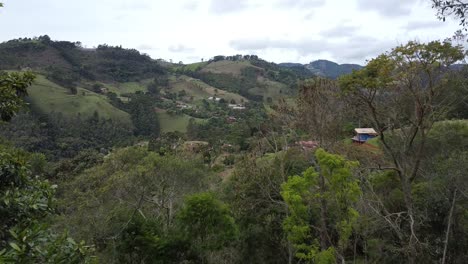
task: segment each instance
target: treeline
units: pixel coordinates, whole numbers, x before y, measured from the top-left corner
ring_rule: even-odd
[[[0,53],[4,59],[0,63],[0,69],[15,69],[30,68],[37,71],[48,73],[51,79],[67,86],[75,86],[80,79],[123,82],[136,81],[147,78],[151,78],[155,74],[165,73],[165,69],[157,62],[151,59],[148,55],[142,54],[134,49],[125,49],[120,46],[99,45],[96,49],[86,49],[82,47],[80,42],[58,41],[53,41],[46,35],[35,38],[26,38],[8,41],[0,44]],[[59,70],[61,73],[54,73]]]
[[[78,115],[73,117],[65,116],[59,113],[51,113],[47,115],[42,115],[31,112],[18,115],[8,124],[0,124],[1,128],[0,135],[11,140],[17,146],[31,152],[37,152],[44,153],[49,160],[54,161],[61,159],[71,158],[75,156],[85,149],[93,149],[106,153],[110,151],[113,147],[124,146],[130,144],[134,141],[133,127],[129,124],[104,119],[100,118],[97,112],[89,118]]]

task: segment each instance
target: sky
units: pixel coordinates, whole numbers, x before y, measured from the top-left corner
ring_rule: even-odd
[[[255,54],[268,61],[306,63],[319,59],[326,59],[341,63],[352,63],[365,64],[366,60],[370,59],[410,40],[425,42],[450,37],[460,27],[457,21],[450,19],[444,22],[438,20],[431,6],[431,0],[211,0],[34,0],[0,0],[4,4],[4,8],[0,8],[0,42],[21,37],[33,37],[47,34],[54,40],[80,41],[85,46],[91,48],[100,44],[121,45],[125,48],[134,48],[156,59],[160,58],[177,62],[190,63],[208,59],[216,55]]]

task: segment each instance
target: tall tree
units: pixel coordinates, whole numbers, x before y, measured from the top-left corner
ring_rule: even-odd
[[[179,212],[177,218],[182,229],[188,240],[192,242],[192,246],[198,251],[203,254],[210,251],[218,250],[227,245],[235,241],[237,233],[237,228],[231,215],[229,208],[211,193],[202,193],[192,195],[186,198],[184,205]]]
[[[298,124],[300,128],[306,131],[317,141],[323,146],[329,146],[342,139],[343,125],[347,113],[345,108],[346,106],[339,97],[340,91],[336,81],[322,78],[316,78],[311,80],[306,81],[301,85],[297,101],[298,109]]]
[[[296,256],[300,259],[312,263],[335,263],[337,258],[345,263],[345,252],[349,244],[349,240],[359,216],[355,205],[361,193],[357,179],[353,177],[351,169],[358,164],[346,160],[338,155],[331,154],[322,149],[318,149],[315,154],[315,165],[306,170],[303,174],[290,177],[287,182],[283,184],[281,194],[288,206],[290,214],[284,221],[284,228],[288,235],[288,239],[292,241],[297,251]]]
[[[420,226],[413,199],[412,190],[413,183],[421,173],[421,163],[425,157],[427,145],[427,137],[435,122],[442,119],[448,109],[449,103],[446,99],[449,92],[446,85],[447,81],[447,73],[450,65],[464,58],[464,54],[461,47],[454,47],[448,42],[434,41],[426,44],[411,42],[393,49],[390,53],[381,55],[370,61],[366,67],[340,79],[340,84],[348,99],[361,109],[363,114],[362,118],[367,120],[376,128],[385,153],[393,165],[385,169],[393,170],[398,175],[406,209],[405,218],[408,228],[403,237],[409,262],[414,263],[422,245],[418,237]]]
[[[433,4],[432,7],[437,10],[437,15],[441,20],[445,21],[447,17],[452,16],[460,20],[460,25],[464,27],[465,31],[468,24],[466,20],[466,16],[468,12],[468,3],[464,0],[432,0]]]
[[[23,73],[25,74],[14,73],[0,72],[0,120],[5,121],[9,121],[25,104],[23,97],[27,95],[27,89],[32,83],[35,77],[32,73]]]

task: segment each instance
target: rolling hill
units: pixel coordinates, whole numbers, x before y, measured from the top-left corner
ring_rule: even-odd
[[[282,63],[278,64],[284,67],[294,69],[300,69],[304,70],[305,69],[316,75],[327,77],[333,79],[335,79],[343,75],[349,74],[354,70],[358,70],[362,68],[362,66],[355,64],[338,64],[334,62],[326,60],[316,60],[304,65],[297,63]]]
[[[314,76],[311,71],[298,67],[287,68],[261,59],[253,55],[218,56],[208,61],[184,65],[171,63],[160,60],[154,60],[134,49],[126,49],[119,46],[100,45],[91,49],[82,47],[80,42],[54,41],[47,36],[41,36],[37,38],[22,38],[0,43],[0,70],[28,70],[39,74],[36,82],[29,90],[29,100],[34,110],[44,114],[61,113],[65,116],[79,115],[88,117],[97,112],[101,118],[114,120],[131,125],[130,111],[126,105],[135,93],[151,96],[148,87],[156,85],[160,99],[154,101],[155,105],[171,112],[181,112],[180,103],[186,103],[195,113],[202,100],[213,96],[223,98],[226,102],[245,103],[250,101],[263,102],[269,104],[283,98],[288,99],[296,94],[299,81]],[[158,113],[162,131],[185,131],[190,117],[185,110],[184,114],[168,116],[164,113]],[[210,116],[206,112],[203,116]]]
[[[77,88],[78,92],[74,95],[70,93],[69,89],[63,87],[48,80],[43,75],[37,75],[33,85],[28,88],[29,100],[33,108],[38,110],[42,113],[47,114],[54,112],[63,114],[65,116],[74,116],[79,115],[84,118],[91,117],[97,111],[102,119],[109,119],[126,124],[131,124],[131,122],[129,114],[111,105],[105,96],[93,92],[82,88]]]
[[[246,102],[249,100],[244,97],[238,94],[229,92],[224,90],[213,87],[198,79],[184,75],[178,76],[172,76],[169,80],[169,86],[166,91],[179,93],[183,91],[188,95],[185,95],[195,101],[199,100],[206,99],[213,96],[219,97],[229,101],[233,100],[237,102]]]

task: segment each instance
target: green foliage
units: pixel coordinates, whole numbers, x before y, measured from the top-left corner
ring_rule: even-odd
[[[10,121],[15,114],[19,112],[19,110],[25,106],[23,99],[23,97],[27,95],[27,87],[30,86],[35,77],[32,73],[23,73],[25,74],[14,73],[0,72],[0,121]]]
[[[148,148],[150,151],[154,151],[160,154],[161,156],[169,154],[173,154],[180,145],[184,139],[184,135],[182,133],[178,132],[169,132],[167,133],[163,133],[160,137],[154,138],[150,140]]]
[[[133,255],[132,250],[141,243],[147,243],[143,240],[129,241],[132,228],[142,228],[143,233],[149,232],[148,236],[157,236],[163,239],[162,244],[154,244],[153,238],[149,239],[146,246],[158,251],[148,252],[147,256],[161,253],[161,249],[152,248],[166,247],[168,251],[171,246],[165,244],[163,237],[176,244],[181,243],[177,237],[172,240],[171,236],[176,236],[177,231],[172,231],[175,226],[175,215],[183,203],[184,197],[207,189],[209,181],[215,183],[209,171],[199,159],[179,157],[169,155],[161,156],[142,147],[132,147],[124,149],[118,149],[105,158],[103,163],[85,171],[81,174],[62,184],[63,188],[59,190],[61,195],[61,208],[67,212],[63,217],[57,219],[58,225],[69,229],[73,235],[87,240],[96,241],[96,246],[103,262],[111,262],[122,257],[126,258]],[[127,256],[119,256],[116,248],[125,248]],[[144,221],[153,227],[147,230]],[[151,223],[158,223],[157,228]]]
[[[0,233],[0,262],[13,263],[86,263],[92,261],[89,257],[91,249],[82,242],[77,243],[65,233],[58,235],[49,230],[47,225],[43,224],[45,217],[49,216],[54,213],[54,194],[57,186],[53,185],[37,176],[31,174],[29,160],[33,155],[3,146],[0,146],[0,225],[2,229]]]
[[[51,66],[46,69],[47,73],[47,79],[48,79],[64,87],[69,88],[72,94],[76,94],[76,88],[77,84],[79,81],[79,75],[76,73],[72,71],[67,71],[64,69],[59,67]]]
[[[129,104],[126,106],[129,110],[131,116],[132,122],[135,127],[135,135],[150,136],[157,137],[160,133],[160,125],[159,120],[154,108],[154,103],[153,98],[140,93],[135,93],[137,94],[132,95]]]
[[[97,115],[89,117],[82,117],[79,115],[75,117],[70,117],[55,113],[39,116],[33,113],[22,113],[15,117],[10,123],[3,125],[0,130],[0,135],[11,140],[17,146],[32,152],[41,152],[50,160],[56,161],[61,158],[72,158],[81,151],[87,149],[94,149],[105,152],[115,146],[124,146],[132,143],[133,139],[133,133],[132,128],[117,121],[109,120],[103,120]]]
[[[318,149],[315,154],[317,165],[308,169],[300,176],[296,175],[289,178],[287,182],[282,185],[281,195],[287,204],[290,214],[284,221],[284,229],[288,234],[288,238],[293,244],[297,251],[296,256],[301,259],[318,263],[335,263],[335,250],[343,254],[348,245],[348,241],[358,220],[359,214],[354,207],[361,193],[357,180],[352,177],[351,169],[357,165],[353,162],[347,161],[341,156],[328,153],[322,149]],[[314,218],[314,215],[328,216],[328,218],[320,220],[330,222],[330,226],[321,226],[322,232],[326,232],[324,228],[328,229],[329,234],[337,237],[337,242],[330,241],[329,238],[319,237],[318,233],[311,228],[319,225],[319,220]],[[327,203],[327,209],[317,205]],[[328,239],[319,244],[320,239]],[[324,248],[326,244],[330,245]]]
[[[89,256],[93,252],[93,248],[86,245],[84,241],[77,243],[65,233],[58,235],[50,232],[46,226],[34,223],[25,229],[16,227],[10,230],[12,238],[9,243],[9,248],[0,252],[0,262],[5,263],[77,263],[96,263],[95,259]]]
[[[208,251],[220,249],[228,244],[233,243],[236,238],[237,228],[227,206],[220,201],[216,199],[212,193],[201,193],[187,197],[183,207],[179,212],[177,218],[179,224],[182,229],[185,236],[192,244],[192,246],[198,250],[204,251]]]
[[[228,179],[225,185],[226,200],[232,209],[235,220],[239,227],[239,241],[237,246],[240,263],[286,263],[293,253],[292,249],[287,247],[288,243],[282,227],[283,221],[287,214],[287,209],[280,194],[280,187],[287,176],[304,170],[309,165],[303,153],[291,149],[272,158],[256,158],[252,156],[243,156],[236,164],[234,172]]]
[[[64,84],[71,85],[78,79],[83,78],[90,80],[126,82],[140,80],[163,74],[166,70],[148,56],[141,53],[133,49],[125,49],[119,46],[99,45],[96,50],[83,49],[80,42],[58,41],[53,41],[47,36],[42,36],[35,38],[26,38],[13,40],[0,44],[0,53],[4,59],[0,63],[0,68],[7,69],[17,69],[27,65],[35,70],[50,72],[58,81],[64,81]],[[63,76],[58,75],[58,72],[62,72]]]
[[[143,263],[147,262],[164,264],[167,263],[179,263],[185,261],[199,261],[198,256],[190,250],[190,245],[189,241],[184,240],[177,230],[164,231],[163,226],[160,222],[154,219],[143,218],[141,215],[136,215],[122,233],[117,249],[118,255],[118,259],[120,263]]]

